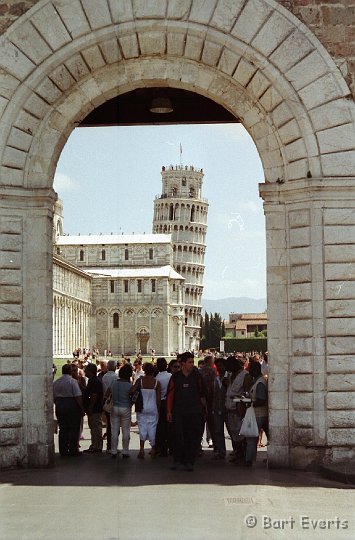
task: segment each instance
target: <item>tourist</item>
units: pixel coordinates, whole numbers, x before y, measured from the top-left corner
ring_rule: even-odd
[[[212,459],[219,460],[225,459],[226,453],[226,448],[224,430],[226,419],[226,408],[225,403],[227,384],[226,385],[227,380],[225,376],[226,371],[224,359],[221,358],[216,361],[217,375],[214,381],[214,388],[212,406],[212,414],[214,425],[214,432],[216,451]]]
[[[167,421],[172,422],[173,442],[173,450],[174,462],[172,468],[174,470],[183,468],[188,471],[193,471],[195,459],[199,449],[201,438],[201,427],[206,409],[206,400],[203,380],[199,372],[194,365],[194,355],[190,352],[185,352],[180,356],[181,365],[181,369],[176,371],[172,376],[169,382],[167,393]]]
[[[117,380],[116,365],[116,361],[111,359],[107,363],[107,372],[103,375],[102,379],[103,393],[105,395],[107,391],[111,386],[111,383],[115,380]],[[110,413],[106,411],[102,411],[105,417],[106,423],[106,442],[107,444],[106,453],[111,453],[111,432]]]
[[[131,419],[131,403],[129,398],[129,394],[132,387],[131,381],[132,371],[132,366],[129,364],[125,364],[120,369],[119,374],[119,378],[116,377],[111,383],[110,388],[106,391],[106,395],[111,391],[113,398],[113,410],[110,416],[111,426],[111,457],[116,458],[118,451],[118,444],[120,429],[122,433],[122,458],[130,458],[129,451]]]
[[[236,403],[233,399],[242,395],[248,389],[245,384],[245,379],[247,375],[247,372],[244,368],[244,359],[241,354],[237,356],[229,356],[226,361],[226,369],[229,374],[229,379],[226,394],[227,427],[232,443],[234,454],[233,458],[230,460],[238,464],[244,463],[245,457],[245,449],[246,445],[244,437],[239,435],[240,430],[245,411],[245,407],[244,403]]]
[[[253,385],[250,390],[249,393],[251,397],[257,423],[260,431],[262,428],[267,434],[268,410],[268,402],[267,381],[261,372],[261,366],[259,362],[253,362],[250,366],[249,372],[253,379]],[[246,466],[251,466],[256,459],[257,453],[257,449],[258,437],[246,437],[246,449],[245,462]]]
[[[83,396],[85,391],[86,385],[86,381],[83,369],[80,366],[80,359],[77,364],[77,361],[73,361],[71,365],[71,375],[78,383],[82,394]],[[80,446],[80,442],[83,438],[83,431],[84,417],[82,416],[81,418],[79,436],[78,445],[78,449]]]
[[[78,450],[78,444],[81,418],[84,416],[84,409],[81,390],[77,381],[71,377],[71,371],[72,367],[69,363],[62,366],[62,376],[53,383],[53,391],[56,415],[59,427],[59,451],[61,456],[77,456],[82,454]]]
[[[205,387],[206,395],[206,404],[207,408],[206,419],[205,426],[206,424],[206,442],[209,448],[213,448],[216,449],[216,446],[214,434],[214,424],[212,412],[213,395],[214,391],[214,385],[215,379],[217,374],[214,368],[214,360],[212,355],[207,355],[204,359],[203,364],[200,369],[200,373],[203,379]],[[203,432],[205,425],[202,428],[202,435],[201,440],[203,437]]]
[[[157,366],[158,374],[154,377],[161,384],[161,400],[158,424],[156,434],[156,452],[160,457],[164,457],[168,456],[169,442],[168,425],[167,420],[166,397],[168,384],[172,374],[167,372],[167,362],[165,358],[159,357],[157,360]]]
[[[151,457],[154,458],[156,454],[155,444],[156,436],[156,430],[159,416],[159,412],[161,400],[161,386],[159,382],[154,379],[154,373],[155,369],[152,363],[146,362],[143,366],[144,377],[139,377],[130,392],[132,395],[140,385],[143,401],[143,410],[137,413],[137,421],[139,430],[140,442],[140,450],[137,457],[141,459],[145,458],[144,449],[145,441],[148,440],[151,446]]]
[[[97,375],[97,368],[95,364],[91,363],[85,367],[85,374],[88,379],[87,386],[85,390],[84,397],[85,412],[87,413],[89,426],[91,434],[91,444],[88,450],[83,451],[86,453],[98,453],[102,452],[103,443],[101,418],[103,401],[103,393],[102,384]]]
[[[133,384],[135,384],[139,378],[144,376],[144,372],[142,368],[142,360],[138,358],[135,360],[133,364],[134,370],[132,380],[133,378]]]

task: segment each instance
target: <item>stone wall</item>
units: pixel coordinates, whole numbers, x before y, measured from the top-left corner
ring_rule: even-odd
[[[315,35],[329,52],[341,70],[355,97],[355,0],[280,0],[278,2],[300,19]],[[14,21],[40,0],[27,0],[21,1],[9,0],[0,4],[0,34],[4,32]]]

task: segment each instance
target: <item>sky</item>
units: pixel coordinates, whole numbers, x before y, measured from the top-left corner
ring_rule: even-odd
[[[162,193],[161,166],[180,165],[180,143],[182,148],[182,164],[202,168],[205,173],[201,195],[208,199],[209,204],[204,283],[204,298],[210,300],[232,297],[266,298],[265,222],[262,201],[258,194],[258,184],[264,182],[262,164],[252,139],[241,124],[208,124],[210,125],[128,126],[89,128],[76,128],[69,137],[58,162],[54,182],[54,187],[64,204],[64,233],[69,234],[152,233],[154,198]]]

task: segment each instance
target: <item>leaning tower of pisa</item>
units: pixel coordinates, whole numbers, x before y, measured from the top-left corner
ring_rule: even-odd
[[[174,269],[185,278],[185,337],[184,350],[199,350],[200,338],[200,320],[202,304],[202,298],[203,286],[205,245],[207,227],[208,201],[201,196],[204,173],[202,169],[198,169],[193,166],[162,166],[162,193],[155,198],[154,205],[153,233],[171,233],[174,253]]]

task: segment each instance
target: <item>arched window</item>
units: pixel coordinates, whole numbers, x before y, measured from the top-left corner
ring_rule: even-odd
[[[195,221],[195,209],[194,204],[191,208],[190,217],[190,221],[193,222]]]
[[[113,316],[113,328],[119,328],[119,315],[118,313],[114,313]]]
[[[84,250],[80,250],[79,256],[79,260],[82,261],[84,261]]]
[[[152,260],[153,260],[153,248],[150,248],[149,251],[149,259]]]
[[[174,208],[173,204],[170,204],[169,211],[169,220],[174,220]]]
[[[129,260],[129,250],[127,249],[125,249],[124,254],[124,258],[125,260]]]
[[[104,261],[106,260],[106,250],[104,249],[102,249],[101,254],[101,260]]]

